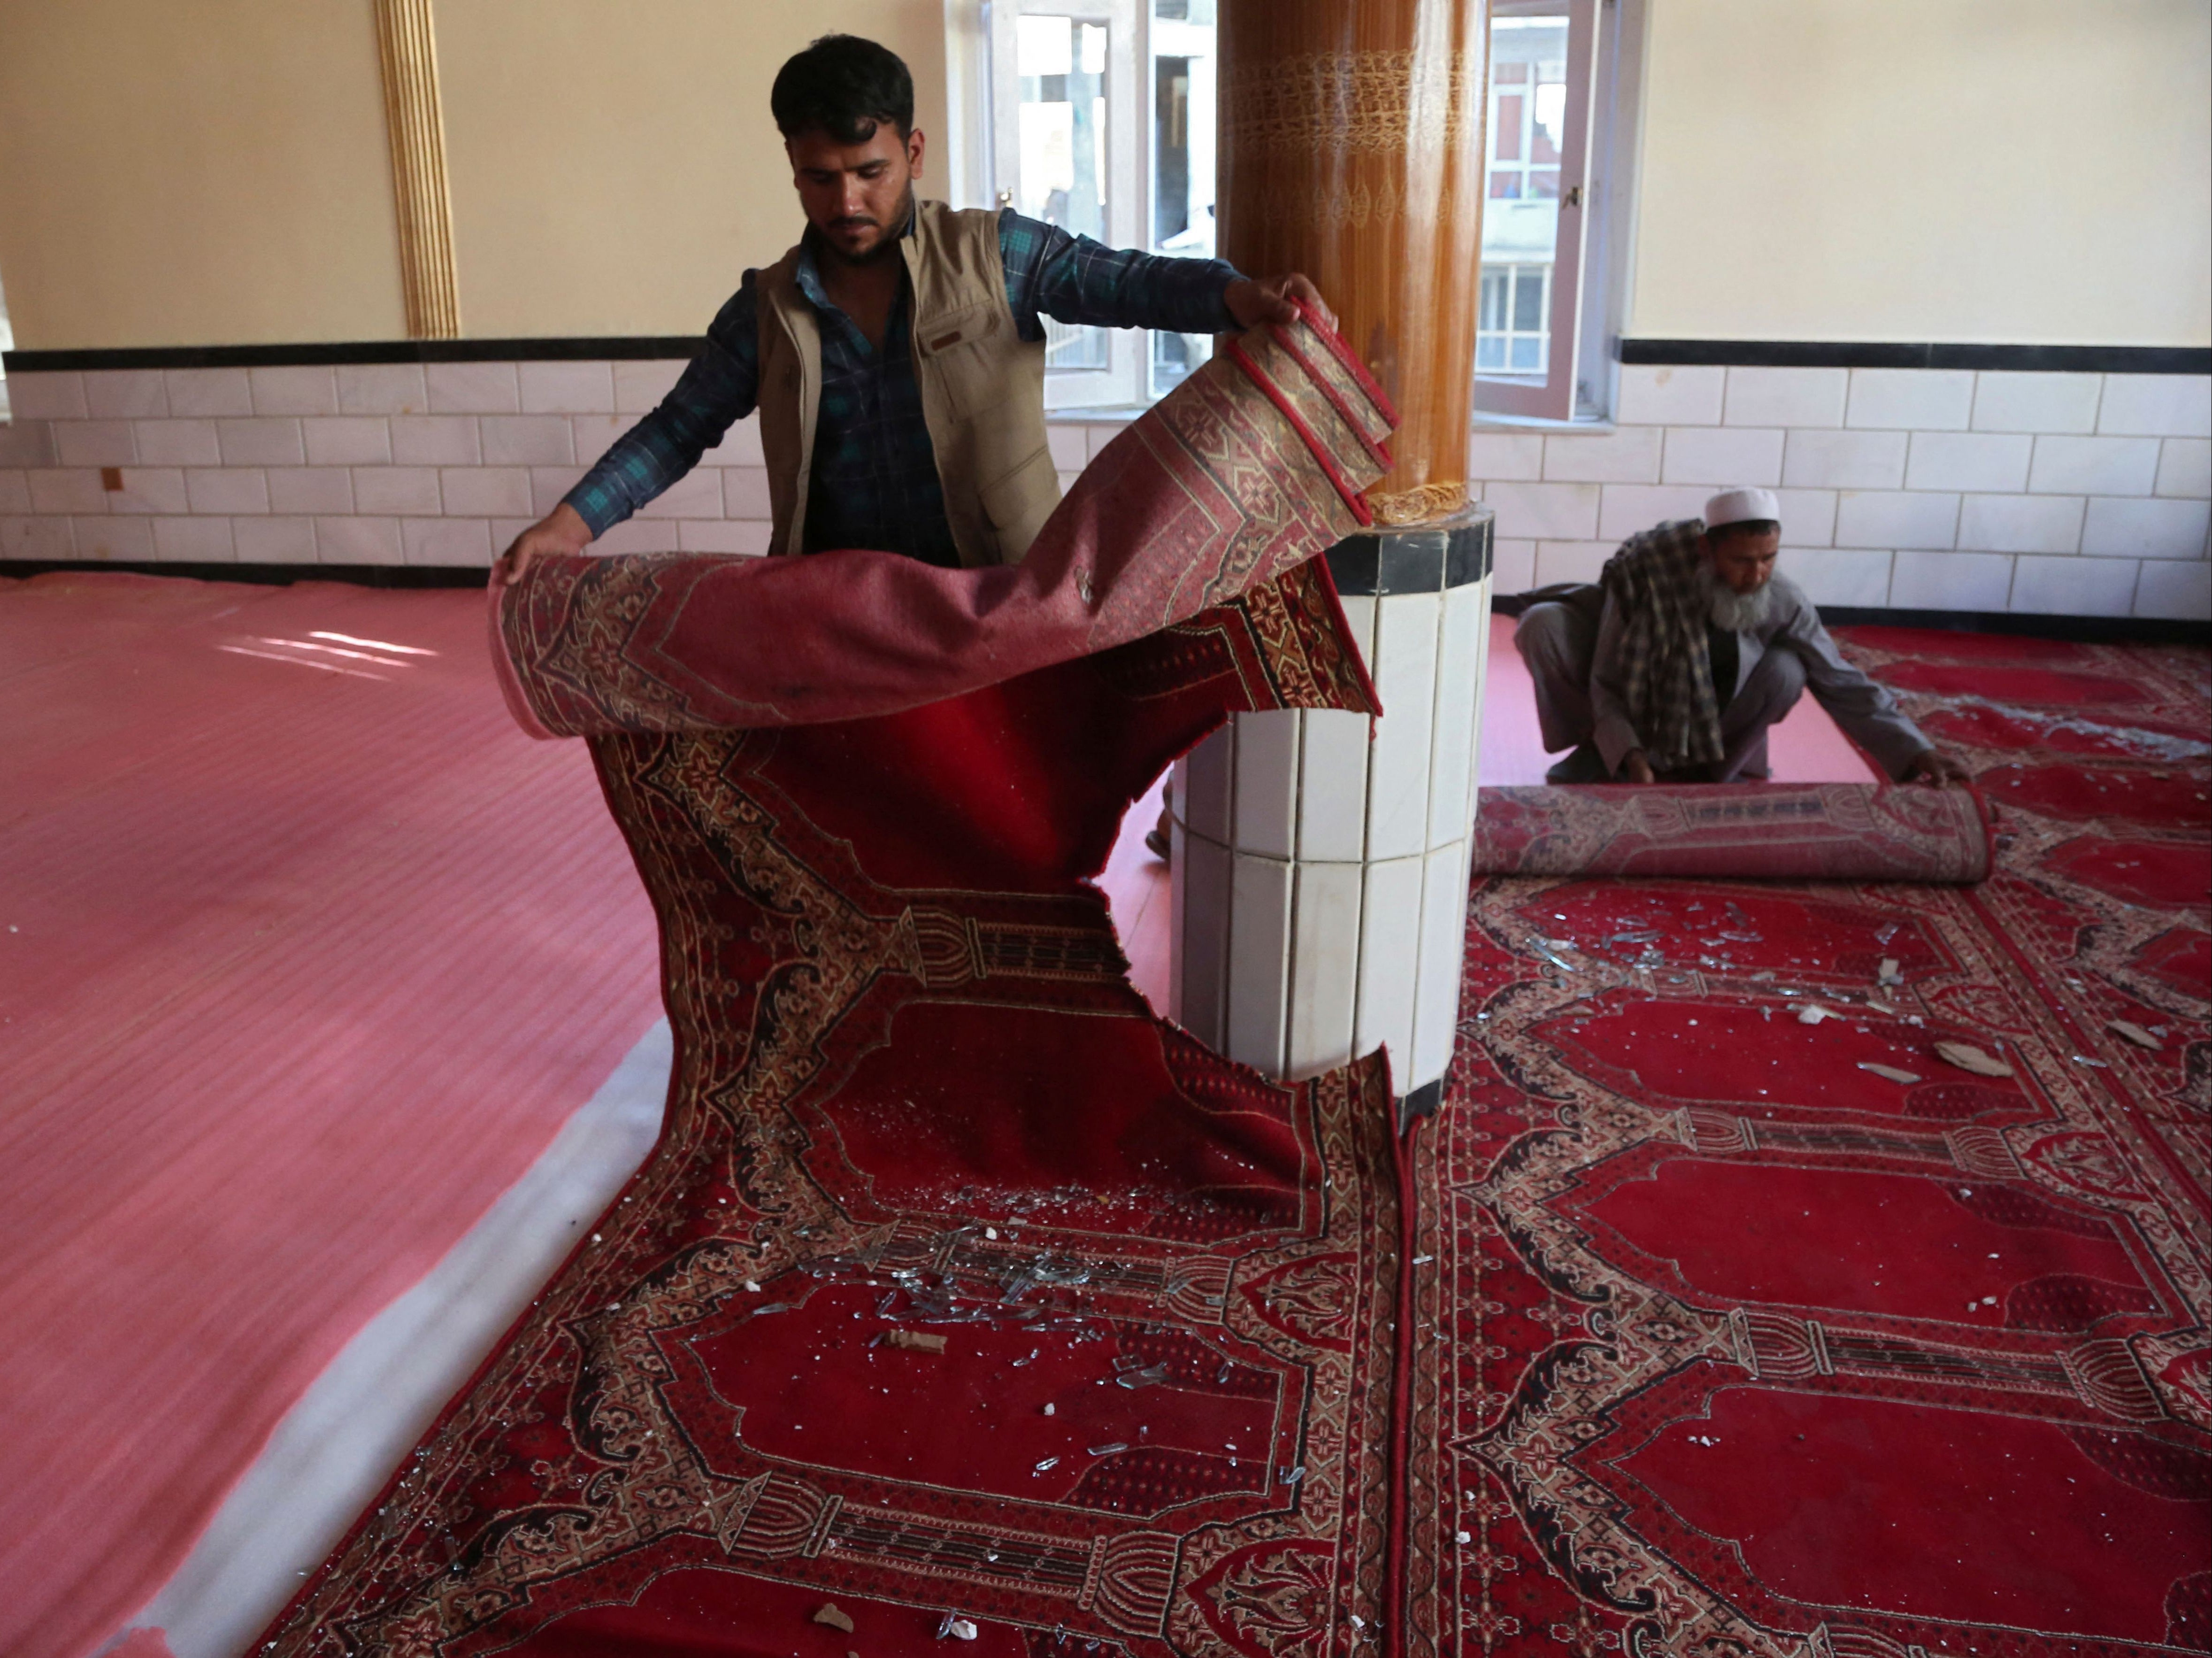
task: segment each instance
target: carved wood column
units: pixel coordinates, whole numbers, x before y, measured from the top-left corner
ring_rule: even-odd
[[[1489,637],[1492,515],[1468,500],[1467,469],[1479,276],[1486,34],[1484,0],[1221,0],[1220,208],[1223,253],[1254,276],[1301,270],[1316,281],[1404,419],[1392,442],[1395,468],[1368,493],[1379,527],[1349,538],[1327,555],[1354,637],[1375,678],[1385,712],[1378,722],[1334,710],[1239,715],[1177,764],[1169,797],[1173,832],[1170,1015],[1229,1056],[1276,1076],[1303,1076],[1386,1048],[1402,1115],[1434,1110],[1455,1051],[1482,689]]]
[[[431,0],[374,0],[396,195],[403,281],[409,335],[417,338],[453,338],[460,335],[457,276]]]
[[[1397,466],[1369,495],[1382,522],[1413,522],[1446,515],[1465,503],[1480,254],[1486,33],[1483,0],[1223,0],[1219,23],[1222,70],[1218,193],[1222,254],[1254,276],[1301,269],[1318,283],[1352,344],[1397,405],[1405,421],[1392,444]]]

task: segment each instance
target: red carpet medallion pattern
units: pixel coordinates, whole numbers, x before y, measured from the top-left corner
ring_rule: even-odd
[[[2212,1104],[2207,653],[1860,629],[1848,648],[1969,765],[1997,810],[1998,869],[1981,887],[1494,877],[1474,891],[1461,1065],[1443,1113],[1417,1144],[1417,1324],[1443,1338],[1421,1344],[1413,1390],[1410,1652],[1672,1653],[1811,1658],[2123,1652],[2212,1648],[2212,1332],[2208,1332],[2207,1117]]]
[[[501,639],[511,704],[537,729],[584,731],[659,917],[676,1065],[663,1136],[647,1163],[259,1648],[273,1655],[899,1655],[964,1638],[979,1652],[1320,1653],[1387,1607],[1403,1231],[1387,1069],[1379,1057],[1289,1088],[1223,1061],[1155,1015],[1133,987],[1096,875],[1133,799],[1232,709],[1377,706],[1317,552],[1350,527],[1387,426],[1328,342],[1303,330],[1235,350],[1118,438],[1121,498],[1087,474],[1020,571],[939,571],[868,553],[787,561],[556,560],[509,592]],[[902,590],[879,607],[750,607],[761,594],[836,578]],[[896,644],[917,616],[939,632]]]

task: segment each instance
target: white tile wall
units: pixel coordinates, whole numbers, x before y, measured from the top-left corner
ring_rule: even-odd
[[[1853,427],[1915,430],[1965,430],[1968,425],[1974,397],[1976,375],[1970,371],[1860,369],[1851,370],[1845,425]]]
[[[2008,607],[2015,612],[2048,614],[2123,617],[2131,614],[2139,576],[2136,562],[2129,559],[2029,555],[2016,559]]]
[[[170,413],[161,370],[141,370],[88,371],[84,377],[86,408],[93,418],[159,418]]]
[[[1736,368],[1729,369],[1723,417],[1725,424],[1772,427],[1840,427],[1844,421],[1849,392],[1850,371],[1841,369]]]
[[[1717,424],[1722,420],[1728,372],[1722,367],[1694,365],[1625,365],[1620,371],[1618,415],[1622,424],[1676,426]]]
[[[1923,431],[1912,433],[1906,476],[1907,488],[2014,492],[2025,488],[2035,440],[2025,435]]]
[[[519,363],[517,369],[520,411],[526,413],[611,414],[615,410],[611,363],[605,362],[540,361]]]
[[[2084,613],[2110,614],[2121,574],[2093,575],[2065,560],[2142,565],[2130,601],[2134,615],[2193,618],[2201,612],[2212,471],[2212,381],[2202,376],[1632,365],[1621,369],[1617,426],[1597,436],[1483,428],[1470,440],[1470,477],[1498,515],[1497,591],[1508,594],[1547,581],[1593,579],[1620,539],[1666,519],[1697,515],[1712,490],[1734,483],[1779,487],[1788,568],[1823,603],[1920,608],[1927,593],[1996,594],[1986,608],[2044,607],[2076,591]],[[178,547],[220,545],[256,562],[390,560],[500,545],[555,503],[605,446],[673,387],[681,362],[453,363],[10,375],[14,424],[0,426],[0,557],[181,557]],[[685,484],[599,545],[764,552],[770,510],[756,420],[739,421]],[[1071,472],[1113,439],[1121,423],[1077,421],[1048,428],[1060,470]],[[93,531],[108,520],[222,518],[221,531]],[[401,520],[474,521],[477,530],[405,534]],[[123,468],[125,489],[101,489],[101,467]]]
[[[1654,484],[1659,480],[1662,430],[1658,428],[1622,427],[1609,435],[1547,438],[1543,476],[1549,481],[1642,484]]]
[[[1844,491],[1838,496],[1833,533],[1834,546],[1853,548],[1949,549],[1956,546],[1960,497],[1953,492]]]
[[[2209,503],[2200,501],[2100,497],[2090,499],[2080,551],[2092,555],[2174,559],[2205,557]]]
[[[2080,549],[2084,504],[2082,497],[1975,495],[1965,497],[1957,545],[1963,549],[2023,553],[2063,553]]]
[[[76,558],[110,561],[152,561],[155,557],[152,521],[149,518],[111,516],[104,518],[88,517],[74,520]]]
[[[1503,594],[1560,580],[1592,580],[1621,539],[1665,520],[1698,515],[1711,491],[1729,484],[1781,485],[1786,569],[1820,603],[1862,607],[2064,611],[2072,594],[2081,614],[2198,619],[2204,609],[2208,500],[2212,498],[2212,382],[2203,377],[1996,371],[1738,369],[1627,365],[1620,372],[1618,428],[1604,436],[1482,429],[1470,445],[1470,476],[1498,515],[1497,588]],[[1610,456],[1632,453],[1619,439],[1627,429],[1662,432],[1657,484],[1615,478]],[[1589,445],[1605,460],[1578,463],[1575,445]],[[1543,482],[1532,481],[1530,466],[1540,456]]]
[[[1785,436],[1784,430],[1735,427],[1692,427],[1667,430],[1661,479],[1665,484],[1719,486],[1735,485],[1772,486],[1780,484]],[[1576,440],[1553,439],[1554,447],[1564,448]]]
[[[1540,584],[1535,572],[1537,543],[1532,540],[1498,539],[1493,541],[1493,575],[1498,592],[1516,594]]]
[[[2155,438],[2045,435],[2036,437],[2027,488],[2033,492],[2129,495],[2152,494],[2160,466],[2160,441]]]
[[[1997,553],[1954,552],[1898,555],[1892,572],[1891,602],[1900,608],[1998,613],[2008,609],[2014,558]]]
[[[338,366],[336,372],[337,403],[341,413],[397,415],[421,413],[428,407],[423,365],[416,364],[360,364]]]
[[[337,411],[335,369],[325,366],[256,367],[246,370],[254,414],[266,416],[335,415]]]
[[[2114,375],[2106,376],[2097,428],[2100,434],[2195,437],[2212,437],[2212,376]]]
[[[206,418],[146,419],[133,424],[138,459],[146,465],[191,466],[220,466],[222,458],[215,423]]]
[[[1829,430],[1814,428],[1791,429],[1786,442],[1783,482],[1795,487],[1893,489],[1903,487],[1910,435],[1902,432]]]
[[[516,363],[509,362],[472,362],[426,365],[425,375],[430,411],[441,413],[467,414],[514,413],[520,410]]]
[[[2203,499],[2212,496],[2212,440],[2172,437],[2161,441],[2160,459],[2155,479],[2154,494],[2164,497],[2177,497]]]
[[[88,415],[82,375],[65,373],[31,374],[17,373],[9,375],[11,415],[14,420],[61,420],[86,418]]]
[[[1978,375],[1971,424],[1976,430],[2082,435],[2094,431],[2104,377],[2092,374],[1990,371]]]
[[[1880,607],[1888,604],[1894,557],[1917,557],[1913,554],[1896,555],[1888,551],[1833,549],[1798,550],[1784,546],[1781,561],[1796,584],[1818,605]]]
[[[2201,559],[2189,562],[2144,562],[2140,569],[2134,614],[2140,616],[2174,617],[2199,621],[2212,620],[2212,564]]]

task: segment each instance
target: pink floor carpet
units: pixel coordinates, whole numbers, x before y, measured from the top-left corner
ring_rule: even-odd
[[[0,1373],[11,1407],[0,1448],[0,1650],[15,1658],[72,1658],[103,1640],[162,1582],[284,1411],[359,1326],[419,1277],[533,1161],[658,1015],[653,917],[580,745],[534,743],[516,732],[492,684],[477,592],[380,592],[324,583],[276,588],[112,576],[56,576],[0,583]]]
[[[476,592],[389,593],[326,583],[276,588],[114,576],[52,576],[0,588],[0,1375],[11,1389],[13,1431],[0,1444],[0,1651],[19,1658],[75,1658],[116,1629],[167,1577],[281,1417],[351,1335],[440,1258],[538,1155],[659,1014],[651,915],[580,745],[533,743],[514,730],[492,684]],[[1158,794],[1134,808],[1103,878],[1138,987],[1164,1010],[1168,945],[1166,869],[1141,848]],[[1532,692],[1504,618],[1496,620],[1480,768],[1484,785],[1541,781]],[[1868,780],[1864,762],[1808,701],[1776,734],[1775,770],[1785,780]]]

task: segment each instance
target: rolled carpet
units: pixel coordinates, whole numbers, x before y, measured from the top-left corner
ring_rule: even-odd
[[[491,588],[493,657],[511,711],[528,732],[541,737],[787,726],[878,716],[924,705],[1133,641],[1259,592],[1371,519],[1358,494],[1386,471],[1395,411],[1354,356],[1332,332],[1304,320],[1244,334],[1116,437],[1083,473],[1018,565],[947,570],[880,551],[839,550],[798,558],[685,554],[540,559],[516,585]]]
[[[1743,879],[1871,881],[1969,884],[1985,880],[1990,867],[1992,832],[1989,810],[1978,791],[1968,789],[1830,783],[1798,784],[1502,787],[1480,789],[1470,868],[1474,875],[1674,876]]]

